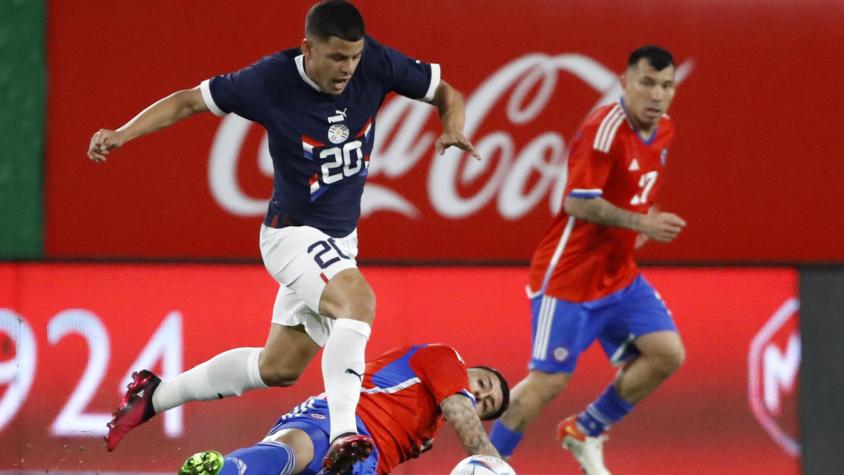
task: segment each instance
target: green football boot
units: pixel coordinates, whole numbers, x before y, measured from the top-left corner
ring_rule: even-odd
[[[216,451],[205,451],[193,455],[187,459],[179,471],[179,475],[217,475],[221,470],[224,462],[224,458],[222,454]]]

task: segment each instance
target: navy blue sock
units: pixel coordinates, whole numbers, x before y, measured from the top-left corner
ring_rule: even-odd
[[[295,456],[291,448],[284,444],[273,442],[261,442],[251,447],[239,449],[225,456],[225,461],[219,475],[262,474],[270,473],[282,475],[292,474],[296,463]]]
[[[599,398],[587,407],[585,411],[581,412],[577,417],[578,424],[585,434],[592,437],[598,436],[606,430],[611,425],[619,421],[633,409],[634,405],[626,401],[619,396],[614,385],[610,384],[608,388],[603,392]]]
[[[523,432],[512,431],[499,421],[496,421],[493,425],[490,435],[490,441],[496,448],[503,458],[510,457],[523,437]]]

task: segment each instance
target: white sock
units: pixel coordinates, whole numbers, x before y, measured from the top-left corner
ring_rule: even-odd
[[[205,362],[200,364],[172,379],[161,382],[153,395],[152,401],[156,414],[191,401],[216,399],[231,396],[238,396],[245,390],[268,387],[260,377],[259,360],[263,348],[237,348],[220,354]]]
[[[355,411],[359,399],[365,364],[365,348],[372,329],[369,324],[348,318],[339,318],[334,323],[332,331],[325,345],[322,358],[322,369],[325,389],[330,417],[330,442],[343,433],[351,432],[357,433]]]

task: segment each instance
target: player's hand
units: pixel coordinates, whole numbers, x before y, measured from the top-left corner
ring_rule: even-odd
[[[686,225],[685,221],[677,215],[669,212],[657,212],[645,215],[642,219],[640,232],[649,238],[661,242],[670,242],[676,238]]]
[[[437,151],[439,155],[443,155],[448,147],[454,146],[463,150],[471,153],[476,159],[480,160],[481,156],[476,152],[472,143],[460,132],[443,132],[443,134],[436,140],[435,145]]]
[[[90,141],[87,156],[92,160],[96,162],[101,162],[105,161],[110,151],[123,145],[124,141],[121,132],[105,129],[101,129],[94,133]]]

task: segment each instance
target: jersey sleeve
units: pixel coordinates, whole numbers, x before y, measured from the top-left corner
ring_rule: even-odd
[[[611,155],[593,147],[595,131],[582,130],[574,142],[568,158],[568,181],[565,195],[575,198],[596,198],[603,196],[603,188],[607,181],[613,166],[613,161]]]
[[[235,72],[216,76],[201,83],[200,88],[204,102],[211,112],[219,116],[229,113],[234,113],[251,121],[262,122],[262,112],[267,101],[264,91],[271,68],[272,57],[267,57],[253,64]]]
[[[438,64],[424,62],[411,58],[396,50],[382,45],[372,39],[368,38],[380,52],[381,59],[385,64],[387,89],[410,98],[427,101],[431,101],[441,80],[441,72]]]
[[[410,360],[410,365],[422,382],[434,396],[438,406],[444,399],[456,394],[461,394],[467,397],[475,403],[474,397],[470,389],[467,369],[460,356],[454,349],[444,345],[430,345],[417,351]]]

